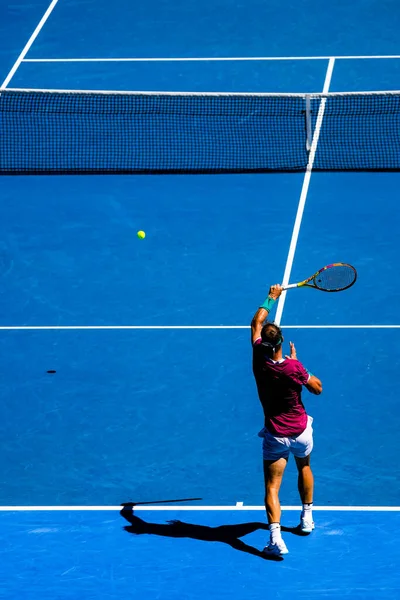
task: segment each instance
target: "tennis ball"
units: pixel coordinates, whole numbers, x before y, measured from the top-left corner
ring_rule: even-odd
[[[139,239],[144,239],[146,234],[145,233],[145,232],[141,230],[137,232],[137,235]]]

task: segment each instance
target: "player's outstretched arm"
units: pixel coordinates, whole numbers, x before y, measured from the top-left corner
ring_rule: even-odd
[[[279,297],[283,290],[282,286],[279,283],[270,287],[268,295],[264,302],[258,309],[254,315],[251,324],[251,340],[253,344],[261,335],[261,331],[264,323],[275,302]]]
[[[319,378],[313,375],[311,375],[306,385],[305,386],[309,392],[314,393],[312,394],[318,395],[322,393],[322,383]]]

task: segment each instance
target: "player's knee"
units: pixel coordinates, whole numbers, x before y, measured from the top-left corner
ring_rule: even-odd
[[[265,490],[266,496],[271,495],[277,495],[279,491],[280,487],[280,485],[279,483],[273,484],[275,483],[268,483]]]
[[[310,464],[311,454],[310,454],[305,457],[295,457],[296,464],[297,468],[299,471],[305,469],[311,469]]]

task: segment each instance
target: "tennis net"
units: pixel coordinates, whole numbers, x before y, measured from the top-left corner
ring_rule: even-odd
[[[252,94],[112,92],[7,89],[0,92],[0,173],[213,173],[292,171],[305,171],[312,155],[313,169],[323,171],[400,170],[400,92],[305,94]]]

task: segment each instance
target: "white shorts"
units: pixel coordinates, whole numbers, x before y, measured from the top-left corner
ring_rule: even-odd
[[[309,455],[313,448],[313,430],[312,426],[313,418],[309,416],[308,417],[306,429],[297,437],[293,438],[285,437],[275,437],[265,428],[259,432],[258,436],[263,438],[263,443],[262,448],[264,460],[273,461],[282,458],[288,458],[290,452],[296,457],[303,458]]]

